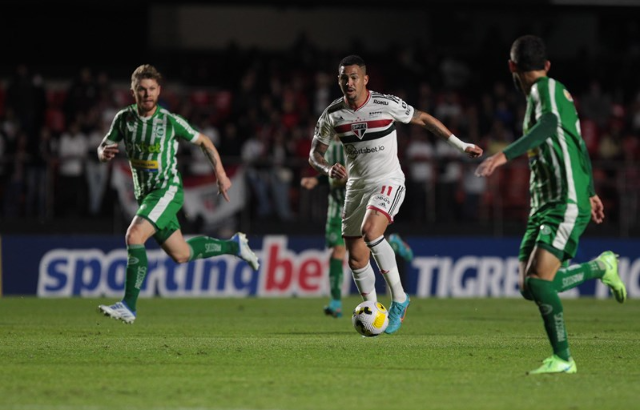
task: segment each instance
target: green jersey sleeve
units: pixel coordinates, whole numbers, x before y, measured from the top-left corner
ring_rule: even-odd
[[[108,141],[114,143],[118,143],[123,140],[124,136],[123,128],[125,125],[125,120],[127,109],[123,109],[117,113],[112,122],[111,126],[103,140],[104,141]]]
[[[192,143],[195,143],[200,133],[192,127],[185,119],[178,115],[172,114],[171,116],[175,131],[176,136]]]
[[[556,128],[558,123],[558,118],[553,112],[545,112],[539,119],[537,123],[523,136],[506,147],[503,152],[508,160],[515,158],[536,147],[543,143],[545,139],[552,135]]]

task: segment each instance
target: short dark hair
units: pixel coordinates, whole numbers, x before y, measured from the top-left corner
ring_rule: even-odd
[[[363,69],[365,72],[366,70],[366,64],[365,62],[360,56],[356,55],[349,55],[341,60],[338,67],[338,70],[340,70],[340,67],[344,66],[357,65]]]
[[[543,70],[547,59],[548,61],[546,47],[544,42],[540,37],[533,35],[525,35],[516,39],[512,45],[510,52],[510,57],[520,70],[525,71]]]

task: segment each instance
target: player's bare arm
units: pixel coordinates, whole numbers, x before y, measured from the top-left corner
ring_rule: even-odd
[[[98,157],[100,162],[107,162],[113,159],[119,151],[118,145],[105,140],[99,145],[98,150]]]
[[[312,142],[312,146],[310,151],[309,160],[310,165],[319,172],[320,172],[334,179],[342,180],[347,178],[347,173],[346,169],[343,165],[338,163],[334,164],[329,164],[324,157],[329,145],[321,143],[318,139],[314,138]]]
[[[458,139],[444,124],[434,117],[425,112],[419,110],[415,110],[411,122],[412,123],[423,127],[432,133],[436,136],[445,140],[458,149],[473,158],[481,156],[483,152],[481,148],[474,144],[466,143]]]
[[[206,136],[200,133],[199,136],[195,143],[199,146],[207,159],[208,159],[212,166],[217,179],[219,194],[222,194],[226,201],[230,201],[227,191],[230,189],[232,184],[225,171],[218,152],[211,140]]]

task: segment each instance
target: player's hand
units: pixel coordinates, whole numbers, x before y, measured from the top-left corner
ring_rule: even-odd
[[[328,175],[330,177],[337,180],[344,180],[346,179],[348,175],[346,169],[342,164],[337,163],[332,166]]]
[[[591,197],[590,196],[591,210],[591,215],[594,222],[598,224],[602,223],[605,217],[604,212],[604,206],[597,194]]]
[[[119,153],[118,144],[111,144],[109,145],[104,145],[100,146],[99,159],[102,162],[106,162],[111,160]]]
[[[230,202],[230,199],[228,194],[227,191],[231,188],[232,184],[230,180],[225,173],[222,175],[217,175],[218,196],[219,195],[223,195],[224,199],[228,202]]]
[[[488,157],[476,168],[475,175],[479,177],[486,177],[492,175],[496,168],[503,165],[507,162],[506,156],[501,152]]]
[[[474,158],[480,157],[483,153],[483,149],[474,144],[468,144],[470,145],[465,148],[465,153],[467,153],[469,157]]]
[[[301,186],[309,190],[313,189],[314,188],[318,185],[318,179],[315,177],[303,177],[301,180]]]

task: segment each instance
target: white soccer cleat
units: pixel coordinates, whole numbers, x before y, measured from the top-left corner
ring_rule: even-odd
[[[105,305],[99,305],[98,308],[101,313],[114,319],[120,320],[127,324],[132,324],[136,318],[136,314],[128,308],[124,302],[117,302],[111,306]]]
[[[239,250],[237,256],[244,260],[251,266],[253,270],[257,271],[259,268],[259,262],[257,257],[254,253],[249,246],[248,241],[245,234],[241,232],[238,232],[232,236],[230,239],[237,242],[239,246]]]

